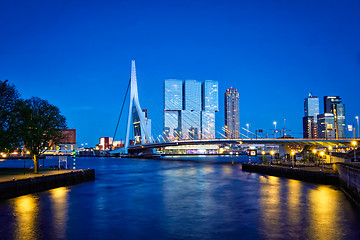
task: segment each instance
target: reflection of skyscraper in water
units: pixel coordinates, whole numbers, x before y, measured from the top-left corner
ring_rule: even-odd
[[[240,133],[239,112],[239,94],[237,90],[237,89],[231,87],[231,88],[227,89],[225,93],[225,134],[226,138],[233,139],[237,139],[240,137]]]
[[[341,103],[342,99],[338,96],[324,96],[324,113],[330,113],[334,114],[335,128],[336,139],[337,138],[346,138],[346,133],[345,112],[345,105]]]
[[[208,139],[215,138],[215,112],[218,111],[218,85],[217,81],[207,80],[202,84],[198,81],[194,80],[187,80],[183,82],[181,80],[169,79],[164,82],[164,138],[168,141],[172,141],[178,139]]]

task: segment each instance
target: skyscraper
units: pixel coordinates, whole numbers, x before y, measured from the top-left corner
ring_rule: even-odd
[[[312,96],[311,92],[308,98],[304,98],[304,107],[303,128],[303,137],[306,138],[317,138],[317,117],[319,113],[319,101],[318,97]]]
[[[215,137],[215,112],[219,111],[218,106],[218,82],[216,81],[210,80],[206,80],[202,85],[202,105],[201,128],[201,139],[214,139]]]
[[[341,138],[345,138],[346,136],[345,112],[345,105],[341,103],[342,99],[338,96],[324,96],[324,113],[330,113],[334,114],[335,124],[335,129],[336,139]]]
[[[164,86],[164,128],[163,133],[164,137],[168,142],[177,139],[208,139],[215,138],[215,112],[218,111],[218,85],[217,81],[207,80],[202,84],[198,81],[194,80],[187,80],[183,82],[179,80],[170,79],[165,81]]]
[[[318,126],[318,137],[321,138],[329,139],[333,139],[336,137],[336,133],[335,122],[334,114],[330,113],[325,113],[323,114],[319,114],[318,116],[318,120],[317,124]]]
[[[167,141],[171,141],[180,138],[180,116],[182,108],[183,98],[183,84],[181,80],[169,79],[164,81],[164,131],[163,133],[164,137]]]
[[[240,132],[239,111],[239,94],[237,90],[237,89],[231,87],[231,88],[227,89],[225,93],[225,134],[226,138],[232,139],[236,139],[240,137]]]
[[[183,86],[183,96],[184,102],[183,109],[181,113],[181,139],[200,139],[201,129],[201,114],[202,106],[201,95],[202,97],[201,90],[201,82],[194,80],[185,80]]]

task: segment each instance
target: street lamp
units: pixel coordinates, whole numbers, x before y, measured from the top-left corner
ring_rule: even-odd
[[[355,147],[357,146],[357,142],[356,141],[352,141],[352,145],[354,146],[354,161],[356,161],[356,152]]]
[[[271,162],[272,164],[273,156],[273,155],[276,153],[272,150],[270,152],[271,158]]]
[[[321,157],[320,157],[322,164],[322,171],[323,169],[324,161],[323,158],[324,154],[325,155],[324,151],[321,151],[320,154]]]
[[[264,164],[265,162],[265,151],[263,150],[261,152],[262,156],[262,160]]]
[[[292,166],[294,169],[294,159],[295,151],[291,151],[292,161]]]
[[[275,140],[276,138],[276,126],[277,122],[275,120],[273,123],[275,127],[274,133],[275,135]]]
[[[328,147],[329,153],[329,161],[331,165],[331,159],[332,151],[331,153],[332,147],[330,146]]]
[[[317,151],[318,150],[314,149],[312,151],[314,155],[315,160],[314,161],[316,165],[317,159],[317,154],[316,156]]]
[[[355,117],[357,121],[357,125],[358,137],[359,139],[359,117],[357,116]]]

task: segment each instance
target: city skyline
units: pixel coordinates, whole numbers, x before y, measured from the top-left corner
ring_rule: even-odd
[[[86,143],[94,147],[100,137],[113,135],[130,74],[130,59],[136,59],[141,107],[147,109],[154,133],[162,134],[162,115],[157,112],[162,106],[162,84],[165,79],[197,79],[201,81],[212,79],[219,82],[219,93],[223,94],[228,87],[238,88],[244,101],[240,105],[241,128],[250,123],[250,132],[260,128],[270,132],[275,120],[281,129],[285,118],[288,134],[297,137],[302,136],[303,97],[311,91],[318,96],[341,96],[346,105],[346,124],[356,124],[355,116],[360,116],[360,104],[357,98],[360,74],[360,52],[358,45],[360,34],[357,30],[360,6],[358,2],[345,3],[304,1],[297,3],[280,4],[275,2],[259,1],[244,3],[231,2],[225,5],[211,0],[205,4],[184,1],[180,4],[155,1],[150,3],[105,1],[100,3],[94,2],[60,3],[48,2],[44,3],[23,1],[21,5],[12,1],[0,3],[0,23],[4,37],[0,39],[0,79],[7,79],[16,86],[23,98],[38,96],[58,106],[67,119],[69,128],[77,129],[77,140],[79,144]],[[219,98],[219,110],[216,114],[216,130],[224,126],[224,100]],[[115,140],[124,140],[126,120],[121,122]]]

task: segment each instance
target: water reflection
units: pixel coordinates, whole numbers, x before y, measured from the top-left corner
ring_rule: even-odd
[[[260,201],[262,212],[263,232],[267,234],[272,238],[281,238],[282,234],[281,235],[280,222],[281,224],[280,217],[280,212],[281,208],[280,203],[280,189],[281,185],[279,183],[279,177],[269,176],[265,177],[260,175],[260,183],[261,181],[260,190]]]
[[[232,174],[232,170],[233,170],[232,166],[227,165],[223,165],[222,167],[223,173],[223,175],[231,175]]]
[[[301,224],[302,216],[301,218],[302,213],[301,211],[302,205],[301,201],[302,193],[302,184],[301,182],[297,180],[290,179],[286,181],[288,181],[287,188],[288,186],[287,193],[287,204],[288,208],[287,209],[289,225],[292,227],[288,229],[288,234],[292,237],[297,237],[297,233],[302,231],[303,225]]]
[[[315,189],[312,189],[309,193],[309,197],[310,205],[309,209],[310,221],[310,231],[313,239],[341,239],[342,233],[341,234],[342,228],[338,225],[340,220],[338,220],[341,209],[337,200],[339,199],[339,192],[326,186],[320,186]]]
[[[18,197],[12,200],[13,207],[16,218],[15,225],[15,239],[37,239],[38,235],[38,205],[39,205],[37,197],[30,195],[26,195],[24,196]]]
[[[68,213],[68,191],[70,190],[65,187],[61,187],[59,188],[53,189],[48,192],[50,192],[50,196],[53,215],[53,223],[56,237],[62,239],[64,239],[65,238],[66,228]]]

